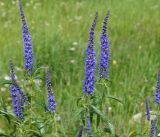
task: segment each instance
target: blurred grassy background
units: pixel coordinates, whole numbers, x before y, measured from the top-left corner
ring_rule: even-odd
[[[98,61],[99,47],[99,40],[102,22],[107,10],[110,10],[109,28],[108,28],[111,50],[110,73],[111,86],[110,89],[109,94],[113,95],[125,102],[123,106],[117,103],[110,101],[108,105],[112,107],[112,121],[115,123],[117,132],[123,136],[127,136],[132,131],[140,132],[143,128],[142,123],[131,123],[129,122],[133,115],[145,111],[144,102],[147,95],[153,96],[158,69],[160,62],[160,10],[160,0],[66,0],[46,0],[48,1],[40,0],[23,0],[24,9],[28,24],[32,37],[34,52],[36,66],[44,66],[48,65],[51,67],[52,79],[58,104],[58,111],[62,113],[62,117],[65,117],[65,121],[64,128],[77,129],[71,121],[73,115],[77,97],[83,92],[84,57],[88,38],[88,32],[96,11],[99,11],[99,16],[95,34],[95,40],[97,52],[97,59]],[[16,0],[0,0],[0,53],[0,79],[2,79],[9,74],[8,60],[12,59],[15,65],[19,68],[23,68],[23,45],[21,33],[21,25],[18,6]]]

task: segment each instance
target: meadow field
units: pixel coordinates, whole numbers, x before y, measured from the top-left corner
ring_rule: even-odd
[[[150,133],[150,122],[147,121],[145,115],[145,99],[150,96],[150,104],[151,108],[155,108],[154,97],[158,72],[160,65],[160,0],[45,0],[22,0],[25,15],[32,38],[34,57],[34,62],[35,68],[50,66],[52,86],[55,96],[57,107],[56,116],[60,121],[56,127],[62,134],[51,135],[49,131],[41,136],[46,137],[57,136],[62,137],[75,137],[78,133],[81,122],[79,113],[79,109],[77,105],[77,99],[83,95],[84,67],[85,63],[85,51],[87,46],[89,30],[97,10],[98,12],[98,19],[95,31],[95,43],[97,66],[100,52],[100,37],[103,19],[109,9],[110,15],[108,23],[108,36],[110,44],[110,48],[109,79],[106,87],[101,87],[100,84],[96,83],[95,95],[101,96],[102,91],[106,92],[107,96],[118,98],[118,101],[112,98],[106,98],[103,108],[114,127],[116,134],[120,137],[148,137]],[[21,23],[18,5],[18,1],[14,0],[0,0],[0,81],[9,80],[10,74],[9,59],[14,62],[16,76],[20,85],[25,92],[33,92],[34,96],[38,96],[37,101],[40,105],[43,101],[46,90],[45,83],[45,72],[42,68],[37,75],[41,75],[42,79],[35,81],[36,85],[40,85],[30,91],[26,85],[24,77],[23,40],[22,41]],[[11,111],[12,107],[9,84],[0,84],[0,110],[5,105],[7,109]],[[4,117],[0,114],[0,133],[9,134],[12,130],[8,125]],[[41,113],[44,118],[45,116],[40,108],[35,114]],[[110,137],[111,135],[107,134],[103,134],[104,137]],[[98,72],[96,69],[96,79],[98,79]],[[42,93],[41,96],[36,94]],[[160,122],[159,127],[160,130]]]

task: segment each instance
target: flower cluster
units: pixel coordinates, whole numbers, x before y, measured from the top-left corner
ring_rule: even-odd
[[[98,16],[98,12],[96,12],[96,14],[90,30],[88,44],[86,51],[85,69],[85,73],[84,86],[84,93],[85,95],[92,94],[93,94],[94,89],[94,85],[95,81],[94,76],[96,63],[96,59],[94,47],[94,31],[95,29]]]
[[[101,47],[100,54],[99,69],[99,78],[106,77],[104,78],[108,79],[108,73],[109,59],[109,55],[110,53],[109,48],[109,44],[107,30],[107,25],[109,16],[109,12],[108,10],[107,14],[104,19],[103,24],[102,31],[100,39],[101,39],[101,44],[100,49]]]
[[[83,127],[84,126],[80,126],[80,129],[78,134],[77,137],[82,137]]]
[[[95,85],[95,78],[96,60],[96,56],[94,42],[94,33],[97,21],[98,16],[98,12],[96,12],[96,14],[89,33],[88,45],[86,51],[85,68],[84,88],[83,90],[85,95],[92,95],[94,91]],[[110,14],[108,10],[107,14],[104,19],[103,24],[101,35],[101,41],[100,52],[99,69],[99,78],[105,77],[107,80],[108,76],[109,54],[110,54],[109,49],[109,44],[107,32],[107,26],[109,15]],[[89,135],[90,133],[91,127],[90,118],[87,118],[86,125],[86,134]]]
[[[29,32],[27,24],[24,13],[22,6],[22,2],[23,1],[19,0],[19,5],[21,18],[22,24],[22,33],[24,45],[24,53],[25,69],[28,71],[32,71],[33,69],[33,62],[34,64],[33,57],[33,50],[31,38],[30,32]]]
[[[49,69],[47,69],[46,74],[46,84],[48,95],[48,110],[54,113],[56,112],[56,106],[55,97],[52,90],[51,82],[50,77],[50,73]]]
[[[89,135],[90,133],[91,127],[90,118],[87,119],[86,128],[86,134]]]
[[[13,83],[10,87],[10,95],[11,93],[13,107],[14,113],[18,118],[22,120],[23,119],[23,115],[22,110],[21,102],[19,94],[19,88],[17,88]]]
[[[149,101],[148,103],[149,99],[147,98],[145,103],[146,105],[146,112],[147,120],[151,122],[150,137],[152,137],[157,136],[158,132],[158,126],[157,128],[158,123],[158,119],[157,119],[159,114],[157,112],[156,114],[156,118],[152,119],[154,118],[151,118],[150,110],[149,105]],[[156,106],[158,106],[160,102],[160,71],[159,69],[158,76],[156,83],[155,96],[155,102]]]
[[[23,112],[23,108],[26,102],[28,102],[28,99],[26,95],[21,89],[18,85],[17,81],[15,76],[13,63],[10,60],[11,78],[11,83],[12,81],[10,88],[10,92],[12,99],[14,112],[16,116],[20,119],[21,119],[25,118],[23,116],[22,110]],[[19,0],[19,6],[21,18],[22,24],[22,33],[24,45],[24,60],[25,68],[27,71],[28,72],[32,72],[33,68],[33,49],[32,45],[31,36],[29,32],[27,24],[24,13],[22,6],[22,2],[23,1]],[[49,68],[46,73],[46,83],[48,95],[48,110],[52,112],[56,112],[56,104],[54,95],[52,89],[50,79],[50,77]]]
[[[150,133],[150,137],[154,137],[155,135],[155,131],[157,123],[157,119],[155,119],[151,121],[151,126]]]
[[[158,105],[160,102],[160,71],[159,69],[158,76],[156,84],[155,97],[155,101]]]
[[[146,112],[147,120],[150,121],[150,112],[148,99],[147,97],[145,104],[146,104]]]
[[[28,100],[27,96],[26,95],[20,88],[17,83],[15,76],[13,63],[11,62],[10,62],[11,78],[12,83],[10,87],[10,92],[12,99],[14,112],[16,116],[20,119],[23,119],[22,108],[24,105]]]

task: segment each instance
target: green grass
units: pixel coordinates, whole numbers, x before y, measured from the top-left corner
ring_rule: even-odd
[[[54,86],[55,94],[58,106],[58,110],[64,120],[64,128],[66,131],[68,136],[76,133],[77,129],[74,118],[72,121],[76,106],[76,98],[80,96],[83,92],[84,57],[88,38],[88,33],[90,26],[95,14],[96,10],[99,12],[99,16],[95,34],[96,39],[97,61],[98,63],[99,46],[100,42],[99,41],[100,32],[103,19],[108,9],[110,10],[109,29],[108,28],[111,50],[110,73],[110,78],[111,82],[108,94],[115,96],[123,101],[124,105],[109,100],[107,105],[112,107],[111,120],[112,120],[118,134],[123,137],[128,136],[130,132],[135,131],[139,133],[145,130],[142,122],[138,123],[130,122],[133,115],[140,112],[145,113],[145,107],[144,103],[146,96],[153,96],[155,84],[157,76],[158,68],[160,61],[160,23],[159,19],[160,15],[159,11],[160,7],[160,1],[156,0],[76,0],[48,0],[44,2],[43,0],[32,0],[28,2],[24,0],[24,9],[30,31],[31,32],[34,49],[35,62],[36,66],[47,65],[51,66],[52,80]],[[15,65],[23,69],[23,46],[21,32],[21,24],[19,15],[19,11],[17,3],[12,3],[11,0],[0,0],[0,35],[0,79],[9,74],[9,60],[12,59]],[[76,48],[72,52],[71,48]],[[94,92],[101,92],[97,90]],[[74,133],[71,132],[73,128]]]

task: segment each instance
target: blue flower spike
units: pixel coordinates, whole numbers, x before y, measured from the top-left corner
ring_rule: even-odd
[[[94,47],[94,33],[95,29],[98,16],[98,12],[97,11],[94,19],[94,20],[90,29],[89,35],[88,44],[86,51],[85,67],[85,71],[84,86],[83,91],[84,89],[84,94],[86,95],[91,94],[89,95],[93,94],[95,81],[94,75],[95,75],[96,59],[96,57]]]
[[[16,92],[20,98],[21,102],[22,107],[24,105],[25,105],[26,102],[28,102],[28,100],[27,96],[21,89],[18,85],[16,79],[14,70],[14,66],[12,62],[13,61],[10,61],[10,65],[11,77],[11,82],[12,82],[11,86],[15,91],[16,89]]]
[[[91,127],[90,118],[87,119],[86,128],[86,134],[89,135],[90,133]]]
[[[153,119],[155,120],[151,120],[151,126],[150,133],[150,137],[155,137],[155,135],[157,124],[157,118]]]
[[[100,40],[101,41],[100,48],[100,54],[99,69],[99,78],[101,79],[103,77],[106,79],[108,79],[109,76],[108,75],[109,64],[110,50],[108,36],[107,29],[108,19],[110,14],[109,10],[104,18],[102,29]]]
[[[20,0],[19,1],[19,6],[21,19],[22,25],[22,34],[24,46],[24,61],[25,65],[24,63],[25,68],[28,72],[32,73],[34,64],[33,53],[33,49],[31,37],[27,24],[23,9],[22,5],[22,1]]]
[[[21,120],[22,120],[24,119],[22,111],[23,109],[23,107],[28,100],[27,96],[26,95],[20,88],[17,83],[14,71],[14,67],[12,61],[10,61],[10,65],[11,77],[11,81],[12,83],[10,87],[10,93],[12,98],[13,110],[15,115]]]
[[[56,111],[56,103],[54,94],[52,90],[51,79],[50,78],[50,74],[49,67],[46,72],[46,85],[48,97],[48,111],[52,111],[50,112],[55,113]]]
[[[149,103],[149,99],[147,98],[145,102],[146,108],[146,116],[148,121],[150,121],[150,112]]]
[[[156,83],[155,96],[155,100],[156,104],[159,104],[160,102],[160,70],[159,68],[158,77]]]
[[[77,137],[82,137],[83,127],[84,126],[80,126],[79,132]]]

